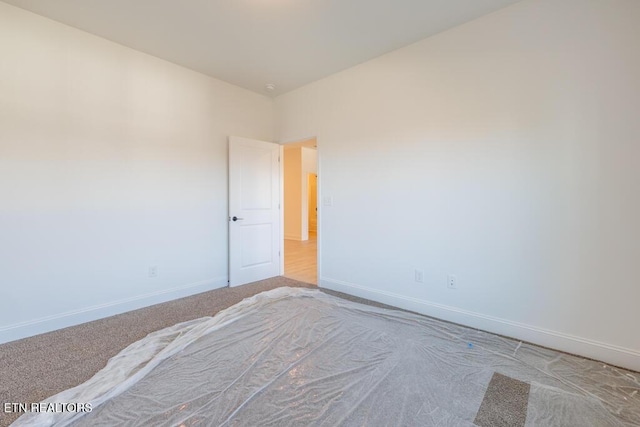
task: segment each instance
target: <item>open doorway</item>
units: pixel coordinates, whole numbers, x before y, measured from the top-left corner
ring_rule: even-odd
[[[317,239],[317,186],[318,172],[317,147],[316,138],[284,145],[283,150],[283,167],[284,177],[283,182],[284,192],[284,276],[305,282],[314,284],[318,284]]]

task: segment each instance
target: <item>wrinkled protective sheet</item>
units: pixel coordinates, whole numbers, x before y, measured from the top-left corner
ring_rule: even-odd
[[[88,382],[49,398],[47,402],[92,402],[94,411],[84,414],[28,413],[17,420],[14,426],[73,425],[81,426],[214,425],[260,426],[307,425],[472,426],[494,371],[531,384],[525,426],[640,426],[640,385],[635,374],[591,361],[414,314],[362,305],[334,297],[316,290],[279,288],[247,299],[211,318],[202,318],[161,330],[126,348]]]

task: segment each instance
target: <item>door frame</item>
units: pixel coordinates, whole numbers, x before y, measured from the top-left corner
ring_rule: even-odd
[[[279,242],[280,262],[280,276],[284,276],[284,260],[285,256],[284,251],[284,184],[284,147],[283,143],[279,142],[280,147],[279,156],[279,173],[280,177],[279,182],[279,190],[280,192],[279,197],[280,201],[279,210],[280,232]]]
[[[322,224],[322,211],[321,196],[322,188],[321,177],[323,176],[321,172],[321,151],[318,142],[318,137],[312,135],[311,137],[289,140],[285,142],[281,141],[277,142],[280,146],[280,157],[281,161],[279,162],[280,172],[280,249],[281,256],[280,259],[280,275],[284,277],[284,260],[285,256],[284,251],[284,178],[284,147],[288,145],[302,142],[308,140],[314,139],[316,143],[316,173],[318,177],[317,182],[317,188],[316,201],[318,210],[317,215],[317,253],[316,257],[317,269],[317,286],[321,287],[321,271]]]

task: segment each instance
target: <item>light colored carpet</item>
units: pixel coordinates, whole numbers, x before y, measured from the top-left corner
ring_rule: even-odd
[[[178,323],[214,314],[239,302],[243,299],[261,292],[283,286],[315,288],[317,286],[282,277],[270,279],[234,288],[223,288],[168,302],[48,333],[0,345],[0,402],[26,403],[39,402],[52,395],[85,382],[104,366],[109,359],[125,347],[152,332]],[[0,426],[7,426],[21,414],[5,414],[0,407]]]
[[[480,427],[524,427],[526,422],[527,409],[530,389],[530,384],[495,372],[492,377],[479,410],[473,423]]]
[[[314,288],[313,285],[282,277],[271,279],[235,288],[223,288],[53,332],[5,344],[0,346],[0,402],[28,403],[41,401],[50,396],[83,383],[105,366],[106,362],[124,348],[153,332],[178,323],[212,315],[258,293],[284,286]],[[456,336],[469,346],[469,362],[482,365],[482,354],[473,342],[483,342],[481,347],[507,349],[500,354],[517,354],[526,368],[545,380],[545,384],[535,383],[523,375],[519,380],[504,371],[506,364],[501,361],[500,368],[504,373],[500,374],[487,364],[487,373],[493,375],[473,425],[485,426],[514,425],[549,425],[541,421],[555,417],[555,409],[545,403],[567,396],[566,384],[575,384],[575,390],[587,392],[589,401],[576,394],[572,407],[588,420],[603,413],[594,410],[605,404],[609,414],[604,425],[640,425],[640,385],[635,374],[620,369],[608,367],[599,362],[584,359],[467,328],[459,327],[432,319],[435,330],[459,329]],[[357,302],[382,307],[386,306],[347,295],[325,290],[327,293]],[[6,426],[17,418],[19,414],[4,414],[0,409],[0,426]],[[511,363],[515,357],[510,356],[506,360]],[[549,411],[536,409],[548,407]]]

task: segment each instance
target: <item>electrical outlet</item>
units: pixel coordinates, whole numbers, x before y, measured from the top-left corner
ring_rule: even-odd
[[[150,266],[148,272],[148,277],[151,278],[156,278],[158,275],[158,270],[157,266]]]
[[[424,271],[420,269],[415,269],[415,282],[422,283],[424,283]]]
[[[455,275],[449,274],[447,280],[447,287],[450,289],[457,289],[457,278]]]

